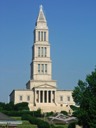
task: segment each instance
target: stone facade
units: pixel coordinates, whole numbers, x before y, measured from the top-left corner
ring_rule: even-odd
[[[50,55],[50,48],[49,37],[49,33],[46,19],[41,5],[40,8],[39,14],[37,19],[36,24],[34,31],[34,43],[32,49],[33,57],[32,55],[31,72],[31,76],[29,81],[27,82],[25,90],[13,90],[10,95],[10,101],[13,101],[14,103],[14,104],[22,102],[27,102],[29,103],[29,107],[31,111],[36,110],[40,108],[42,111],[43,112],[51,112],[49,111],[59,112],[62,110],[70,111],[70,105],[74,105],[75,104],[72,98],[72,90],[66,91],[68,90],[58,90],[57,88],[56,81],[52,79],[52,63]]]

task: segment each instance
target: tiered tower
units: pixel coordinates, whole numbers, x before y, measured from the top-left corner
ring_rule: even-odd
[[[36,88],[36,84],[31,84],[33,82],[34,80],[34,82],[38,81],[36,82],[42,81],[44,83],[49,83],[51,82],[53,86],[57,87],[56,86],[56,81],[53,81],[52,78],[52,62],[50,56],[50,51],[49,36],[48,28],[46,19],[44,14],[42,5],[41,4],[39,14],[37,19],[35,28],[34,33],[34,43],[32,49],[32,57],[31,70],[31,74],[30,81],[28,82],[27,84],[27,88],[30,89],[31,89],[35,86]],[[29,83],[28,85],[29,82],[30,84]]]
[[[32,50],[33,48],[33,56],[31,66],[31,79],[36,80],[51,80],[52,73],[51,70],[52,72],[51,66],[50,51],[50,46],[48,36],[49,36],[48,33],[48,29],[47,22],[42,9],[42,5],[41,4],[40,9],[39,15],[36,22],[36,26],[34,32],[34,44]]]
[[[30,80],[26,85],[27,89],[32,89],[36,91],[36,90],[41,91],[39,94],[38,93],[34,92],[35,95],[38,94],[37,98],[38,97],[40,99],[36,99],[36,96],[33,96],[35,97],[34,102],[35,106],[38,103],[50,103],[55,102],[56,83],[56,81],[52,80],[52,62],[50,56],[50,50],[49,37],[49,33],[46,19],[44,14],[42,5],[41,4],[39,14],[37,19],[35,28],[34,33],[34,43],[32,49],[32,56],[31,71],[31,75]]]

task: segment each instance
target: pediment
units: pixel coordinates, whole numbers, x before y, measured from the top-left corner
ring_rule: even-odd
[[[45,89],[43,88],[50,89],[56,89],[56,87],[48,84],[42,84],[44,85],[40,85],[34,88],[42,88]]]

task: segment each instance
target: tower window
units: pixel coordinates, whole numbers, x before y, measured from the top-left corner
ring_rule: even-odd
[[[45,58],[47,55],[47,48],[45,46]]]
[[[27,101],[30,101],[30,96],[27,96]]]
[[[38,33],[38,41],[40,41],[40,30]]]
[[[44,41],[46,41],[46,32],[44,32]]]
[[[70,96],[68,96],[67,99],[67,101],[70,101]]]
[[[47,48],[45,47],[38,47],[38,57],[46,57],[47,55]]]
[[[43,46],[41,49],[41,55],[43,58]]]
[[[21,96],[19,96],[19,100],[22,101],[23,97]]]
[[[46,41],[46,32],[42,31],[38,31],[38,41]]]
[[[43,41],[43,31],[41,31],[41,41]]]
[[[63,96],[60,96],[60,101],[63,101]]]
[[[40,57],[40,47],[38,47],[38,57]]]
[[[47,64],[45,64],[45,73],[47,73]]]
[[[48,64],[38,64],[38,73],[43,74],[47,74],[48,69],[46,68],[48,68],[47,65]]]
[[[42,64],[42,73],[44,73],[44,64]]]
[[[38,64],[38,71],[40,74],[40,64]]]
[[[47,55],[47,48],[45,46],[43,50],[44,52],[44,57],[48,56]]]

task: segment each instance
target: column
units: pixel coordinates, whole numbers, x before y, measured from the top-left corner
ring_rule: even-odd
[[[39,104],[39,89],[37,92],[37,101]]]
[[[49,90],[48,92],[48,104],[49,102]]]
[[[49,91],[47,91],[47,103],[49,103]]]
[[[37,104],[39,101],[39,91],[37,90],[35,90],[35,100]]]
[[[41,103],[41,94],[39,90],[39,103]]]
[[[37,90],[35,90],[35,100],[37,104]]]
[[[39,97],[40,95],[39,99],[40,99],[39,103],[41,103],[41,92],[40,90]]]
[[[43,91],[43,103],[45,103],[45,91]]]
[[[53,101],[53,92],[51,90],[51,104]]]
[[[38,89],[38,103],[40,103],[40,91]]]
[[[55,102],[55,98],[56,100],[55,94],[55,90],[54,93],[54,104]]]
[[[34,88],[34,104],[36,104],[36,92]]]
[[[55,91],[53,91],[53,101],[55,104]]]

